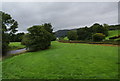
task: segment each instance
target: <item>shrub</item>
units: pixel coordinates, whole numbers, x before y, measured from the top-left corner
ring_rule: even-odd
[[[78,38],[77,33],[76,31],[69,31],[67,34],[68,39],[71,40],[77,40],[77,36]]]
[[[63,38],[65,37],[59,37],[58,41],[59,39],[60,41],[65,39]]]
[[[106,36],[102,33],[95,33],[95,35],[94,33],[92,37],[93,41],[102,41],[105,37]]]
[[[27,45],[27,43],[28,43],[30,39],[29,38],[29,34],[25,34],[23,37],[22,41],[21,42],[22,45]]]
[[[55,41],[56,40],[56,36],[53,34],[51,34],[51,41]]]
[[[24,43],[29,50],[30,51],[34,51],[46,49],[50,46],[51,42],[51,34],[47,31],[45,30],[43,26],[34,26],[28,29],[29,33],[26,35],[26,40],[24,36],[23,43],[23,45]]]

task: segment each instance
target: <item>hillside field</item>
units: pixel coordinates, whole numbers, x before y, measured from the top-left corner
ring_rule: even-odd
[[[77,79],[116,79],[118,75],[118,47],[107,46],[103,46],[87,44],[78,44],[62,43],[55,41],[56,42],[52,42],[51,48],[46,50],[34,52],[29,52],[19,55],[3,60],[2,67],[4,68],[2,69],[3,73],[2,77],[6,79],[21,79],[19,78],[26,79],[74,79],[72,78]]]
[[[108,39],[111,37],[116,36],[120,34],[120,30],[110,30],[112,31],[108,31],[108,36],[105,38]]]

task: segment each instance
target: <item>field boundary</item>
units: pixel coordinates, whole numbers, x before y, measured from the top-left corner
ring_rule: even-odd
[[[66,41],[61,40],[57,42],[68,43],[77,43],[81,44],[79,43],[88,44],[97,45],[106,46],[110,46],[119,47],[120,45],[116,44],[109,43],[97,42],[92,42],[80,41],[68,41],[64,40]]]

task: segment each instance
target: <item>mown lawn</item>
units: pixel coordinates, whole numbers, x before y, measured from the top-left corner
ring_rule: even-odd
[[[9,46],[9,50],[15,50],[25,48],[25,46],[20,44],[22,43],[20,42],[10,42]]]
[[[73,44],[66,43],[52,42],[52,45],[50,49],[42,51],[34,52],[30,52],[9,58],[4,60],[3,63],[3,78],[16,79],[22,78],[27,79],[68,79],[109,79],[113,79],[117,78],[118,74],[118,47],[103,46],[86,44]]]

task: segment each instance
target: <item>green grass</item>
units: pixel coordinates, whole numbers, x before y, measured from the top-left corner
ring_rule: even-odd
[[[9,45],[9,50],[15,50],[25,48],[25,46],[20,44],[22,43],[20,42],[11,42]]]
[[[21,55],[15,56],[11,58],[5,59],[3,62],[3,78],[16,79],[22,78],[27,79],[74,79],[113,79],[117,78],[118,72],[118,47],[103,46],[86,44],[73,44],[66,43],[52,42],[52,45],[50,49],[41,51],[33,52],[29,52]]]
[[[69,40],[68,37],[64,37],[64,40]]]
[[[111,37],[116,36],[120,34],[120,30],[114,30],[107,32],[110,34],[105,38],[108,39]]]

